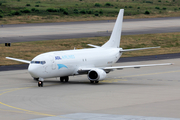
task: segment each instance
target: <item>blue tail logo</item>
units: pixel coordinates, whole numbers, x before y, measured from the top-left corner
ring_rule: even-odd
[[[69,68],[63,64],[56,64],[58,65],[58,69],[64,68],[62,67]]]

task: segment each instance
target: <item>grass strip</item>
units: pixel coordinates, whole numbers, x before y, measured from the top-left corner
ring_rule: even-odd
[[[33,23],[52,22],[57,22],[76,21],[99,20],[105,20],[116,19],[117,14],[118,16],[119,9],[125,9],[124,13],[125,19],[128,18],[141,18],[164,17],[175,17],[179,16],[180,12],[180,0],[113,0],[109,1],[101,0],[30,0],[32,1],[26,0],[0,0],[0,25],[5,24]]]
[[[0,44],[0,65],[5,65],[22,64],[22,63],[9,60],[5,59],[6,56],[11,57],[23,59],[27,60],[31,60],[36,56],[39,54],[46,52],[53,51],[67,50],[77,48],[75,49],[90,48],[87,44],[92,44],[101,46],[102,45],[110,38],[108,37],[90,37],[92,38],[87,38],[69,39],[53,40],[29,42],[12,43],[11,47],[5,47],[5,45],[4,44]],[[131,52],[123,53],[122,57],[146,56],[151,55],[167,54],[172,53],[179,53],[180,51],[180,32],[176,33],[168,33],[152,34],[136,35],[132,35],[122,36],[121,40],[121,44],[120,46],[124,49],[139,48],[144,47],[148,47],[161,46],[161,48],[148,50],[136,51]]]

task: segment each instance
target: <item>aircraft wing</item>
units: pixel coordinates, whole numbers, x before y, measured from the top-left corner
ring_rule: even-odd
[[[120,66],[106,67],[101,67],[103,68],[100,67],[99,69],[107,70],[111,70],[110,71],[114,69],[118,69],[131,68],[137,68],[144,67],[157,66],[171,65],[173,65],[173,63],[163,63],[161,64],[152,64],[140,65],[136,65],[124,66]],[[79,68],[78,72],[87,72],[95,68],[96,67],[92,68]]]
[[[8,59],[20,62],[26,63],[30,64],[31,61],[19,59],[15,58],[7,57],[5,58]]]
[[[144,67],[157,66],[169,65],[173,65],[173,63],[164,63],[160,64],[151,64],[141,65],[137,65],[123,66],[119,66],[109,67],[105,67],[101,69],[108,70],[113,69],[117,69],[130,68],[137,68]]]

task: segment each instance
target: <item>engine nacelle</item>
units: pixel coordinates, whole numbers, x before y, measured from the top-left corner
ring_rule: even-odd
[[[106,76],[106,72],[104,70],[96,68],[93,69],[88,72],[88,79],[92,81],[98,81],[103,80]]]

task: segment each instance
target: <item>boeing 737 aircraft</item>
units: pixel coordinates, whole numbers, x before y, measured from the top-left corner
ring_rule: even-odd
[[[102,80],[106,78],[106,74],[115,69],[132,68],[137,68],[147,66],[167,65],[171,65],[171,63],[157,64],[138,65],[124,66],[120,66],[112,67],[113,64],[119,59],[123,52],[133,51],[138,50],[142,50],[156,48],[160,48],[158,47],[139,48],[133,49],[123,49],[118,46],[120,46],[120,42],[121,34],[124,9],[121,9],[118,15],[116,22],[109,40],[103,45],[102,46],[98,46],[90,44],[87,44],[90,46],[95,48],[93,48],[76,50],[56,51],[44,53],[39,55],[32,59],[32,61],[25,60],[8,57],[5,58],[29,64],[28,70],[32,77],[36,80],[38,80],[38,86],[41,87],[43,86],[43,82],[45,78],[51,78],[60,77],[60,81],[63,82],[68,82],[70,76],[85,74],[87,74],[87,76],[91,83],[97,83]]]

